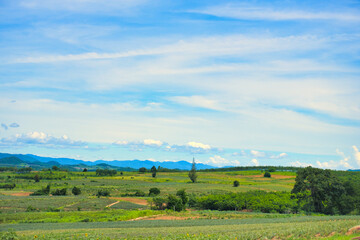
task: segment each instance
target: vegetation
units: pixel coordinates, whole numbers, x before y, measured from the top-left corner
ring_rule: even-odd
[[[154,177],[155,179],[157,172],[157,170],[155,166],[153,166],[150,171],[151,171],[153,179]]]
[[[271,176],[270,172],[265,172],[264,175],[264,177],[270,178]]]
[[[196,168],[195,159],[193,159],[192,167],[191,170],[190,170],[188,175],[190,179],[192,182],[193,183],[195,183],[197,181],[197,177]]]
[[[235,187],[238,187],[240,184],[238,180],[235,180],[233,183],[234,188]]]
[[[332,234],[336,237],[344,235],[349,229],[360,222],[360,201],[360,172],[333,171],[310,168],[300,169],[297,175],[293,170],[284,171],[276,167],[260,167],[254,170],[249,169],[226,171],[197,171],[195,165],[196,184],[190,184],[188,171],[175,171],[167,172],[160,168],[161,174],[153,178],[152,171],[138,172],[123,172],[123,174],[99,174],[95,171],[84,172],[82,167],[77,172],[60,170],[25,171],[20,173],[13,169],[0,172],[0,186],[14,183],[14,188],[0,188],[1,217],[0,222],[0,234],[16,235],[19,239],[34,239],[35,234],[39,239],[149,239],[236,239],[287,239],[309,239],[319,237],[327,237]],[[147,217],[171,220],[138,221],[125,220]],[[37,173],[41,181],[34,185],[34,177]],[[266,171],[271,172],[271,178],[262,177]],[[59,194],[67,189],[73,194]],[[339,214],[348,214],[346,217]]]

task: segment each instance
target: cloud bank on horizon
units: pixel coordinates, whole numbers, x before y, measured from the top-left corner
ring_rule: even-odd
[[[277,165],[310,166],[338,169],[360,168],[360,63],[360,3],[356,1],[217,1],[212,0],[191,2],[184,1],[140,0],[101,1],[67,0],[13,0],[0,3],[0,124],[0,152],[29,153],[53,156],[79,157],[85,160],[108,159],[122,159],[191,160],[193,155],[201,162],[217,166],[244,165]]]

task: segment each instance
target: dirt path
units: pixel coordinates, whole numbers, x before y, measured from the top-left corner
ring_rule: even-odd
[[[131,202],[137,204],[146,206],[148,204],[147,201],[148,200],[135,198],[127,197],[111,197],[108,199],[113,199],[123,201]]]
[[[109,208],[114,205],[119,203],[121,201],[117,201],[115,202],[110,204],[105,207],[108,207]]]

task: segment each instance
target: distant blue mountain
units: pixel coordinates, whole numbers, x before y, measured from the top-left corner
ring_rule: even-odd
[[[0,159],[3,158],[16,157],[21,160],[27,163],[36,163],[38,162],[45,163],[48,165],[55,165],[72,166],[76,165],[89,166],[104,166],[104,164],[111,166],[125,168],[129,168],[138,169],[142,167],[149,169],[153,166],[171,169],[190,170],[192,165],[190,162],[184,161],[179,161],[169,162],[171,161],[163,162],[152,161],[146,160],[125,160],[121,161],[117,160],[109,161],[102,160],[98,160],[94,162],[80,160],[68,158],[61,158],[41,157],[36,155],[30,154],[16,154],[0,153]],[[206,169],[215,168],[215,167],[208,165],[197,163],[196,166],[197,169]]]

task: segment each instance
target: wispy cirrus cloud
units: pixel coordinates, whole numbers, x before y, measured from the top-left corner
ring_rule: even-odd
[[[213,6],[198,10],[192,10],[188,11],[198,13],[212,15],[219,17],[233,18],[237,19],[256,20],[282,21],[291,20],[306,20],[310,21],[317,20],[356,22],[360,22],[360,12],[356,11],[342,10],[344,11],[325,11],[321,10],[317,11],[309,11],[298,9],[297,10],[282,8],[276,8],[264,7],[250,6],[235,4],[227,4],[225,5],[221,5]]]

